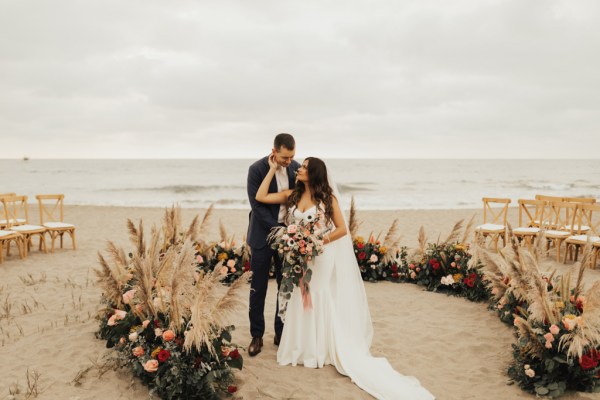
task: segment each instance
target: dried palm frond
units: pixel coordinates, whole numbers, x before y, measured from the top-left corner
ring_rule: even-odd
[[[466,244],[473,231],[474,220],[477,214],[473,214],[468,223],[464,231],[464,233],[460,242],[460,244]]]
[[[128,262],[123,248],[119,248],[111,241],[107,241],[107,250],[113,262],[119,266],[124,269],[127,267]]]
[[[488,251],[476,245],[473,248],[473,255],[469,263],[468,268],[473,268],[480,264],[482,269],[485,273],[486,278],[490,281],[494,292],[497,299],[503,298],[509,288],[509,287],[505,282],[506,271],[507,267],[503,258],[491,253]],[[474,266],[470,263],[474,261]]]
[[[398,219],[394,219],[384,239],[383,244],[384,246],[391,247],[395,240],[394,240],[397,236],[397,232],[398,226],[397,228],[398,223]]]
[[[573,357],[578,358],[582,356],[586,349],[595,348],[600,347],[600,282],[597,282],[586,292],[583,312],[578,318],[578,322],[574,330],[562,336],[559,345],[559,349],[567,349],[567,355],[569,358]]]
[[[171,328],[178,332],[185,328],[182,325],[183,317],[187,315],[186,310],[189,310],[191,306],[193,283],[193,273],[195,269],[193,265],[193,254],[192,242],[188,239],[184,244],[174,261],[170,279],[170,291],[171,295],[170,304],[170,322]]]
[[[198,231],[198,227],[199,215],[196,215],[189,226],[185,235],[185,239],[189,239],[193,242],[197,242]]]
[[[163,248],[167,249],[166,248],[179,242],[180,240],[179,236],[182,231],[181,222],[181,211],[179,206],[173,205],[170,209],[166,207],[163,222],[163,226],[162,226],[164,238],[164,243]]]
[[[98,252],[98,259],[101,269],[93,269],[98,279],[98,283],[102,288],[106,297],[120,308],[122,304],[121,287],[119,273],[114,271],[107,262],[100,252]]]
[[[228,237],[226,228],[222,221],[222,220],[219,221],[219,225],[220,239],[222,243],[223,241],[224,246],[226,246]]]
[[[356,207],[354,197],[352,195],[349,216],[348,226],[350,237],[354,240],[356,236],[359,223],[356,214]]]
[[[155,317],[156,317],[156,310],[153,303],[153,297],[152,295],[154,286],[157,282],[153,272],[152,263],[154,262],[147,257],[143,258],[136,255],[133,258],[133,266],[134,274],[137,278],[137,283],[135,287],[136,291],[136,295],[140,300],[143,309]]]
[[[200,225],[199,232],[200,235],[203,235],[207,233],[208,227],[209,222],[214,210],[214,204],[210,204],[204,216]]]
[[[137,256],[143,256],[145,252],[145,245],[143,231],[143,223],[141,219],[139,223],[139,228],[136,228],[135,225],[131,219],[127,219],[127,227],[129,231],[130,236],[130,240],[134,246],[136,250]]]
[[[462,219],[456,223],[448,236],[442,244],[445,245],[457,241],[461,231],[464,220]]]
[[[530,318],[535,321],[543,322],[545,321],[551,324],[558,324],[559,316],[559,312],[556,308],[555,303],[551,301],[547,287],[547,283],[543,278],[530,252],[524,249],[518,253],[520,253],[523,264],[528,269],[524,275],[529,288],[526,292],[526,296],[529,304],[528,310],[530,314]]]
[[[523,347],[522,351],[526,354],[530,355],[532,358],[541,360],[544,353],[545,349],[538,338],[537,334],[541,333],[539,329],[536,329],[531,326],[528,321],[520,317],[515,316],[515,324],[518,330],[518,336],[528,339],[526,341],[527,344]]]
[[[239,279],[232,284],[224,295],[219,297],[216,293],[217,288],[223,288],[218,283],[221,277],[214,273],[208,273],[202,277],[204,278],[198,281],[198,290],[191,306],[191,318],[189,324],[189,330],[185,337],[184,348],[189,351],[193,347],[200,351],[205,346],[211,354],[216,355],[215,349],[212,344],[212,338],[220,333],[221,329],[225,326],[228,318],[240,303],[238,296],[240,289],[248,280],[250,275],[247,271]]]
[[[569,302],[570,298],[572,279],[572,274],[573,270],[571,270],[559,277],[557,288],[560,294],[561,301],[565,303]]]
[[[591,261],[592,257],[592,245],[589,239],[585,246],[583,252],[581,261],[579,265],[579,269],[575,286],[574,290],[574,294],[575,298],[583,291],[584,287],[583,282],[583,278],[585,271],[588,267]]]

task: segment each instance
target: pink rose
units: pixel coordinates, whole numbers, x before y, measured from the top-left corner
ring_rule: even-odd
[[[454,262],[453,262],[450,264],[452,265],[450,266],[455,268],[456,267],[456,263]]]
[[[306,245],[306,241],[302,239],[302,241],[301,239],[298,243],[298,245],[301,247],[305,247]]]
[[[557,335],[560,331],[560,328],[556,325],[553,324],[549,329],[549,330],[553,335]]]
[[[544,335],[544,337],[546,340],[546,341],[551,343],[552,342],[555,340],[553,334],[549,332]]]
[[[414,264],[409,264],[409,268],[412,269],[416,268],[415,267]]]
[[[133,299],[136,292],[136,289],[132,289],[126,292],[122,295],[123,303],[128,304],[130,304]]]
[[[418,266],[416,269],[416,272],[420,272],[421,270]]]
[[[129,334],[129,338],[128,336],[129,341],[133,342],[137,340],[138,336],[137,332],[133,332]]]
[[[235,260],[231,259],[229,261],[228,259],[226,266],[227,264],[227,267],[231,268],[235,267]]]
[[[151,359],[144,364],[143,363],[144,369],[145,371],[150,372],[156,372],[158,368],[159,364],[158,360]]]
[[[373,263],[377,262],[378,261],[378,257],[374,254],[372,255],[371,256],[369,261]]]
[[[228,268],[226,267],[222,267],[220,270],[220,274],[222,275],[226,275],[228,272]]]
[[[163,340],[168,341],[166,342],[172,341],[175,337],[175,333],[171,330],[167,330],[163,332],[162,336]]]
[[[416,274],[413,270],[410,274],[411,279],[414,279],[412,280],[416,279]]]
[[[120,345],[124,345],[126,343],[126,339],[123,337],[121,337],[119,341],[119,342]]]
[[[137,357],[140,357],[144,355],[145,353],[143,347],[139,346],[137,347],[136,347],[132,350],[132,354]]]
[[[116,325],[116,314],[114,314],[108,319],[107,324],[108,326],[112,326]]]
[[[197,262],[198,263],[200,264],[204,262],[203,257],[200,255],[199,254],[196,258]]]
[[[150,321],[148,320],[144,320],[142,323],[142,325],[144,329],[147,328],[148,324],[149,326]]]
[[[125,318],[127,314],[127,312],[122,310],[115,309],[115,315],[116,320],[121,320]]]
[[[288,234],[295,234],[297,231],[297,225],[293,224],[287,227],[287,230]]]
[[[552,342],[550,341],[546,341],[545,346],[547,349],[551,349],[552,347]]]

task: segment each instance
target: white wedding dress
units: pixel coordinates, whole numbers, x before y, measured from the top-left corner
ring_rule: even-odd
[[[347,235],[324,246],[324,252],[313,260],[310,290],[313,305],[312,309],[304,310],[300,288],[295,289],[288,303],[283,332],[276,359],[280,365],[302,365],[312,368],[320,368],[331,363],[341,374],[349,376],[356,385],[378,399],[393,400],[409,400],[434,399],[434,396],[421,386],[416,378],[402,375],[393,369],[386,359],[371,356],[370,351],[373,329],[364,287],[356,261],[350,237]],[[295,208],[292,212],[292,222],[316,215],[317,208],[313,207],[303,212]]]

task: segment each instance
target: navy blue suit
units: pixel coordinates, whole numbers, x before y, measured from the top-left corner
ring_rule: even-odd
[[[259,202],[255,199],[259,187],[269,171],[268,156],[253,163],[249,168],[247,182],[247,189],[251,210],[249,217],[249,226],[246,240],[251,249],[251,269],[253,273],[251,284],[249,313],[250,325],[250,330],[252,337],[262,337],[265,330],[264,310],[271,260],[275,257],[275,270],[278,289],[281,281],[281,260],[276,252],[270,248],[267,238],[273,227],[279,226],[278,219],[280,204],[267,204]],[[293,160],[287,169],[290,190],[294,188],[296,171],[301,165]],[[275,334],[281,336],[284,324],[275,312]],[[273,177],[268,192],[275,193],[279,191],[275,177]]]

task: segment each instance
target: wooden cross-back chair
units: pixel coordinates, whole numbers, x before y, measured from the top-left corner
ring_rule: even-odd
[[[535,226],[535,221],[544,221],[544,214],[546,203],[544,200],[540,200],[518,199],[519,209],[519,226],[513,230],[513,234],[520,242],[526,244],[529,248],[533,243],[533,239],[539,235],[540,230],[539,226]]]
[[[36,196],[39,205],[40,219],[40,224],[47,229],[51,239],[51,252],[54,251],[55,240],[60,237],[60,248],[63,248],[63,236],[66,232],[71,237],[72,245],[74,250],[76,249],[75,230],[75,225],[63,222],[63,210],[64,194],[46,194]]]
[[[4,214],[6,214],[3,210],[3,215],[0,215],[3,218],[0,218],[0,229],[5,229],[8,225],[7,218]],[[20,219],[16,220],[12,220],[10,225],[21,225],[25,223],[25,219],[18,218]],[[17,194],[13,192],[11,193],[0,193],[0,200],[4,197],[11,197],[16,195]]]
[[[542,225],[546,226],[546,228],[550,229],[555,228],[552,226],[552,222],[548,218],[552,215],[551,204],[554,202],[563,202],[564,198],[559,196],[555,196],[543,195],[538,194],[534,196],[536,200],[541,200],[545,202],[545,208],[543,213],[546,217],[545,221],[538,220],[534,220],[532,226],[540,227]]]
[[[568,255],[577,262],[578,253],[580,248],[585,246],[589,241],[592,246],[592,268],[596,267],[598,256],[600,249],[600,204],[587,203],[583,204],[579,204],[578,220],[575,225],[576,226],[589,228],[585,231],[574,231],[573,235],[568,237],[565,241],[565,256],[563,262],[566,262]],[[574,258],[572,253],[575,249]]]
[[[24,255],[26,257],[31,248],[32,240],[35,236],[39,236],[39,250],[42,251],[47,252],[45,237],[46,228],[42,226],[34,225],[29,224],[27,198],[27,196],[7,196],[2,198],[3,203],[9,230],[18,232],[22,235],[24,243]],[[18,220],[19,215],[23,215],[25,220],[25,224],[19,225],[12,225],[11,220]],[[7,250],[7,255],[9,254],[10,246]]]
[[[4,198],[9,196],[11,197],[15,195],[15,193],[5,193],[0,195],[0,201],[2,204],[2,212],[0,215],[1,219],[0,220],[0,263],[4,262],[4,247],[6,246],[8,256],[10,253],[10,246],[14,242],[18,249],[20,257],[24,259],[23,246],[22,248],[23,240],[22,235],[15,231],[4,229],[8,227],[8,222],[9,218],[6,211],[6,206],[4,202]]]
[[[578,214],[579,207],[579,203],[557,201],[555,202],[551,202],[550,213],[552,213],[548,216],[549,224],[549,229],[544,232],[544,236],[547,240],[547,251],[552,244],[556,250],[556,260],[560,262],[560,253],[562,244],[568,237],[573,235],[573,231]],[[545,229],[543,225],[541,229]]]
[[[506,226],[508,206],[510,204],[511,200],[507,198],[491,198],[483,197],[483,224],[476,227],[475,230],[476,239],[481,239],[485,243],[488,236],[491,237],[493,243],[496,251],[498,251],[498,241],[501,237],[505,246],[506,242]],[[494,205],[501,205],[501,207],[491,207]]]

